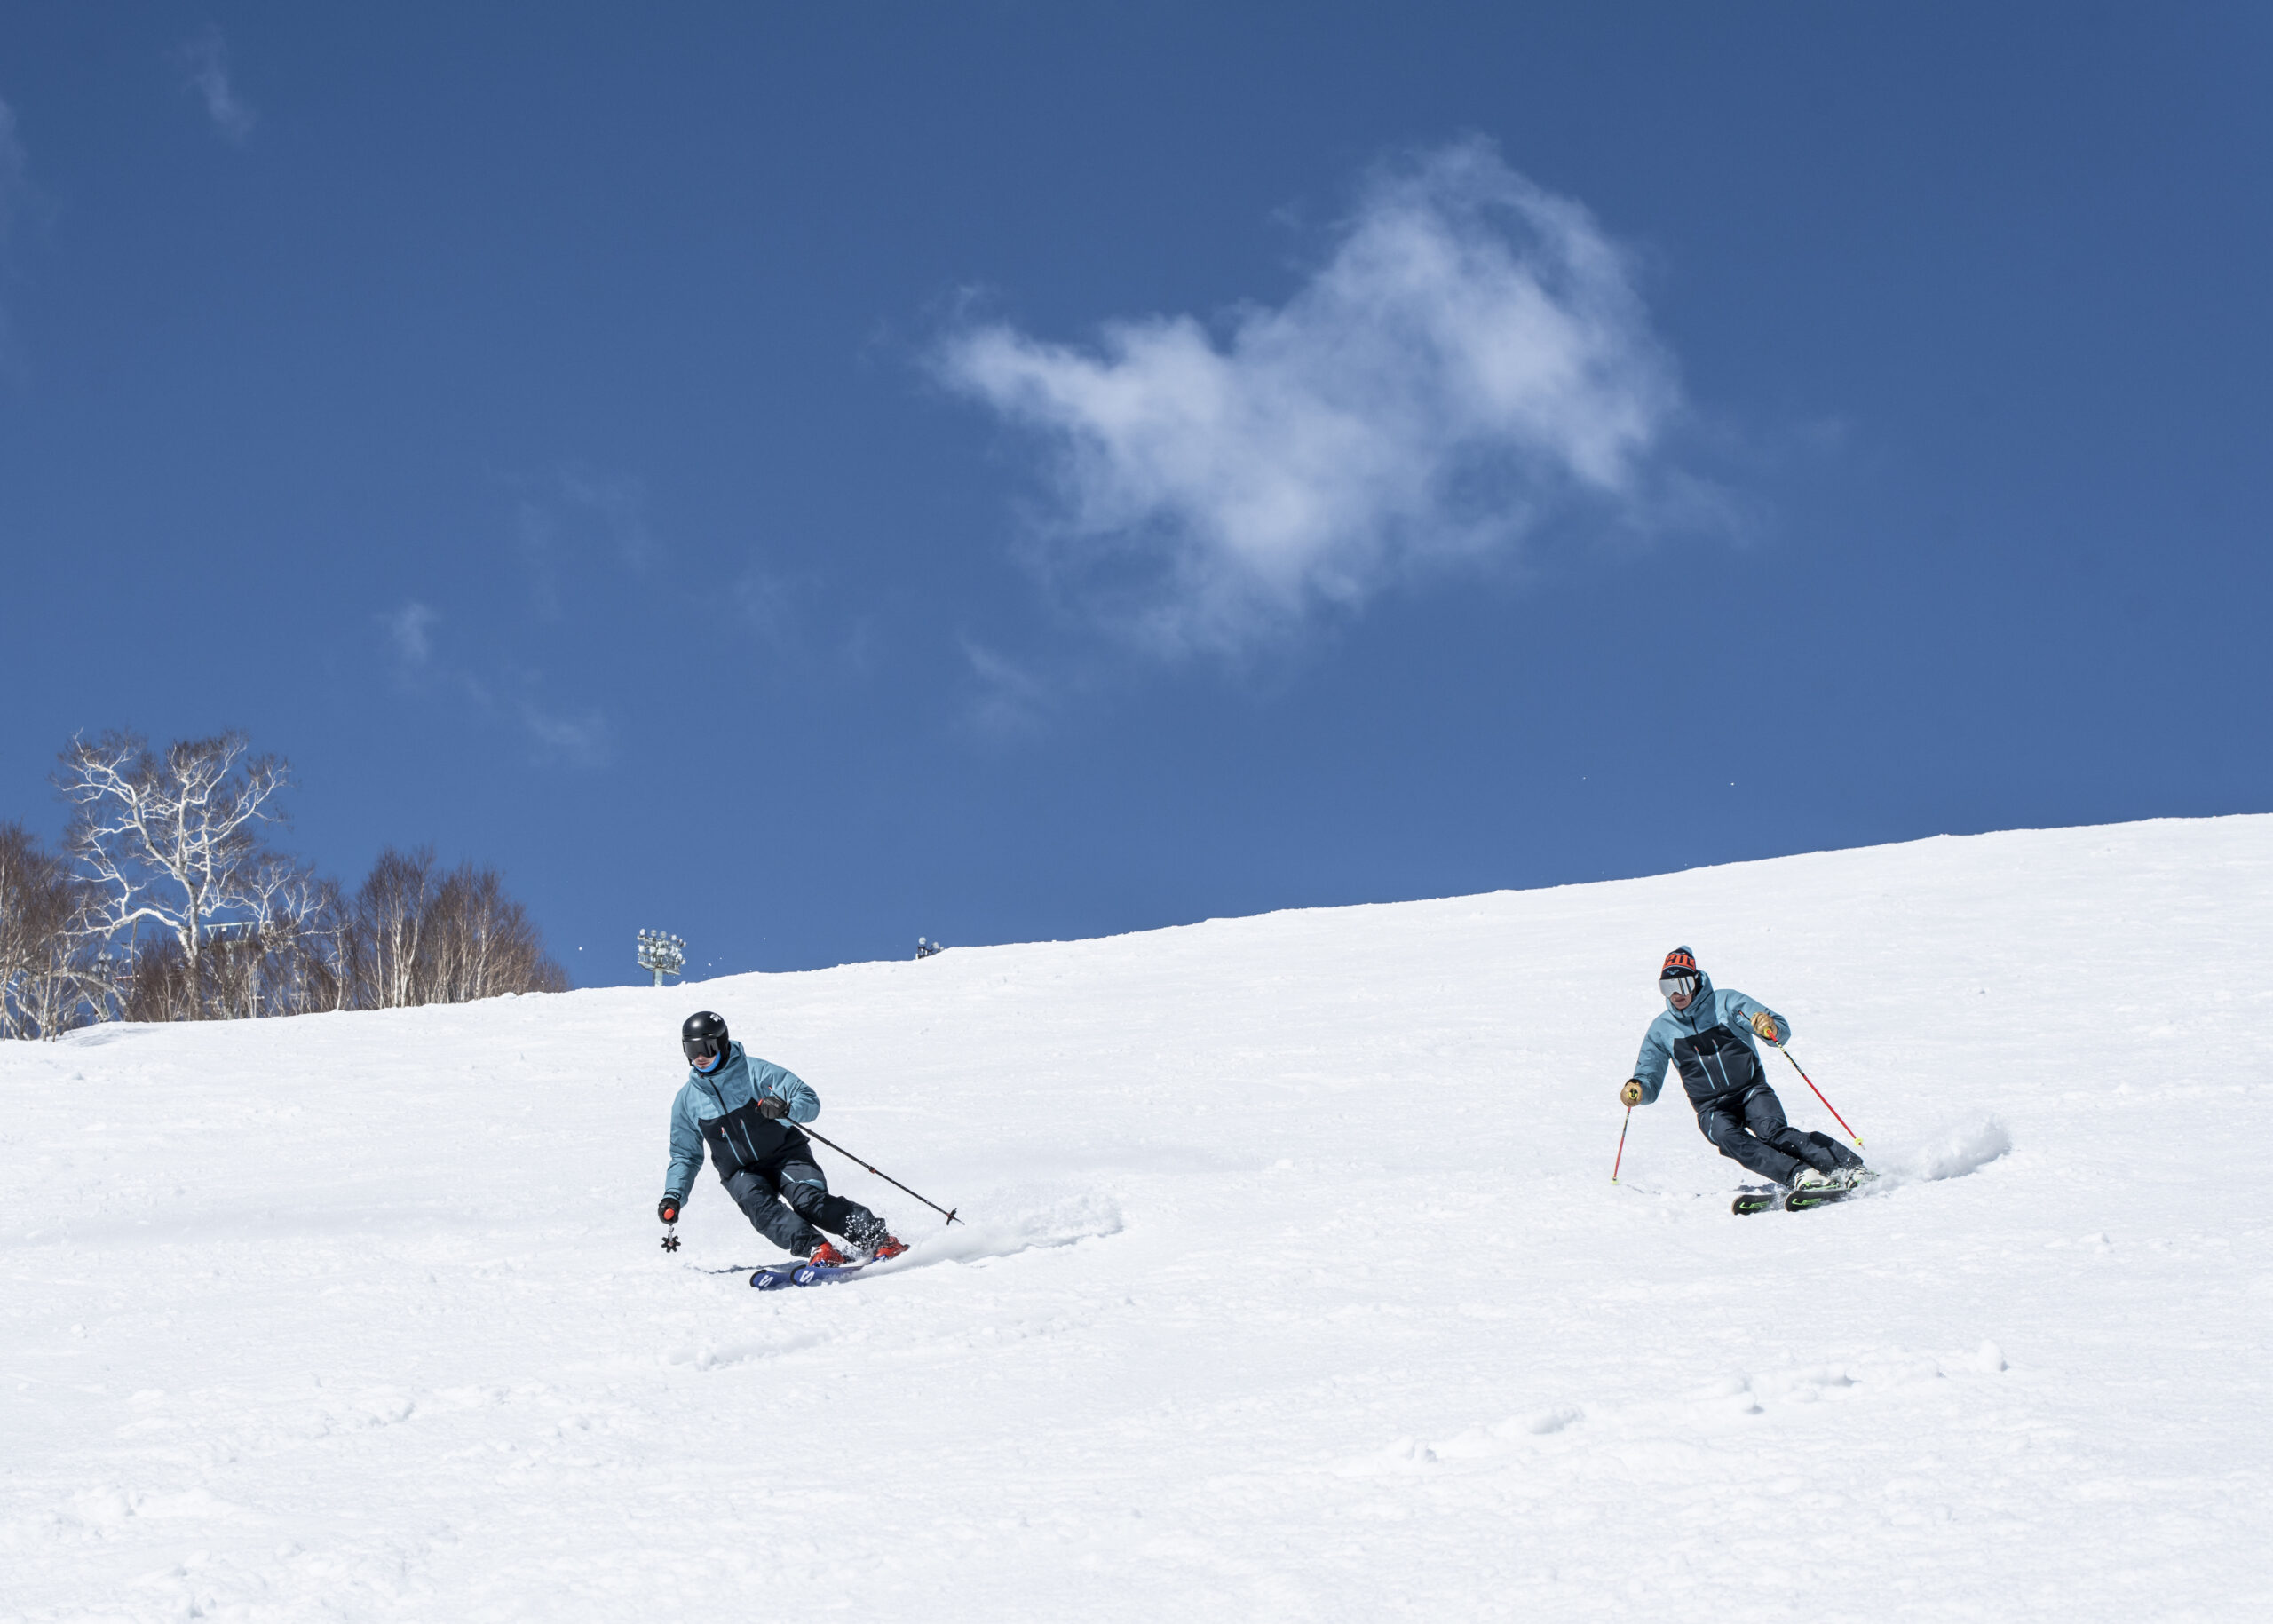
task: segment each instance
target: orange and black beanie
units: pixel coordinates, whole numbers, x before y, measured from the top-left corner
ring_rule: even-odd
[[[1699,973],[1697,963],[1691,950],[1684,946],[1676,947],[1667,955],[1660,970],[1660,978],[1677,972]]]

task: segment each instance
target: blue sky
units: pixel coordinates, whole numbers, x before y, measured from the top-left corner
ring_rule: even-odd
[[[1278,907],[1543,885],[1936,833],[2273,809],[2265,607],[2273,600],[2273,23],[2261,7],[1114,6],[403,6],[348,17],[331,8],[9,7],[0,28],[0,816],[60,830],[46,774],[73,732],[127,725],[162,739],[240,725],[295,764],[293,846],[352,883],[390,841],[497,864],[579,983],[627,980],[636,927],[679,931],[697,968],[779,970],[907,953],[920,932],[955,943],[1081,936]]]

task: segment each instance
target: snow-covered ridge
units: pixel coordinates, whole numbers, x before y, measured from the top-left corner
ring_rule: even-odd
[[[2245,1173],[2268,1161],[2273,817],[1949,838],[1550,891],[1273,915],[1095,941],[960,949],[922,962],[251,1025],[97,1029],[57,1044],[0,1044],[0,1619],[349,1619],[1430,1617],[2257,1617],[2273,1597],[2261,1534],[2273,1518],[2263,1351],[2273,1310],[2273,1224]],[[773,1258],[704,1173],[672,1256],[655,1246],[678,1019],[704,1005],[819,1089],[821,1130],[971,1221],[954,1229],[824,1150],[830,1177],[918,1243],[907,1260],[849,1287],[761,1296],[729,1269]],[[1793,1049],[1889,1174],[1884,1194],[1808,1216],[1730,1216],[1741,1173],[1702,1140],[1677,1093],[1635,1115],[1619,1187],[1607,1176],[1659,956],[1676,940],[1793,1020]],[[1775,1080],[1795,1121],[1835,1127],[1786,1067]]]

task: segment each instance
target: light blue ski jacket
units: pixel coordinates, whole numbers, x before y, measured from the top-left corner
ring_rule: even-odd
[[[665,1192],[684,1201],[702,1164],[708,1139],[722,1178],[740,1167],[762,1161],[781,1149],[807,1143],[789,1127],[815,1121],[820,1107],[814,1090],[794,1073],[775,1064],[748,1056],[741,1042],[733,1041],[726,1058],[709,1074],[693,1070],[675,1099],[670,1123],[670,1158]],[[785,1119],[758,1116],[754,1107],[761,1097],[779,1097],[789,1107]]]
[[[1718,989],[1700,972],[1700,988],[1685,1010],[1675,1010],[1669,1002],[1647,1030],[1631,1077],[1643,1084],[1643,1104],[1653,1104],[1659,1096],[1667,1064],[1677,1065],[1691,1103],[1698,1103],[1766,1079],[1750,1019],[1755,1013],[1766,1013],[1773,1022],[1778,1045],[1789,1040],[1790,1028],[1784,1018],[1741,993]]]

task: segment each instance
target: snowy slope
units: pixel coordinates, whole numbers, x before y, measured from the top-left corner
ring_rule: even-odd
[[[56,1045],[0,1044],[0,1620],[1430,1619],[2252,1619],[2273,1609],[2273,1426],[2267,1406],[2273,1224],[2261,1176],[2273,1145],[2273,819],[2256,817],[1948,839],[1561,890],[1222,921],[1118,939],[955,951],[931,960],[436,1010],[200,1027],[99,1029]],[[819,1089],[823,1130],[972,1220],[955,1231],[823,1151],[836,1187],[879,1207],[918,1248],[895,1272],[837,1287],[762,1296],[728,1269],[774,1259],[704,1172],[674,1257],[655,1245],[678,1020],[705,1004]],[[1793,1019],[1794,1050],[1893,1175],[1884,1195],[1805,1216],[1730,1216],[1738,1168],[1712,1153],[1677,1095],[1635,1115],[1621,1186],[1608,1180],[1626,1077],[1674,942]],[[1796,1121],[1834,1126],[1780,1060],[1770,1062]]]

